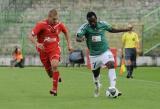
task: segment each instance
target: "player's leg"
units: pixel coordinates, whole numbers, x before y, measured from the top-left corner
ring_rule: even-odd
[[[40,53],[40,57],[41,61],[44,66],[47,73],[50,78],[52,78],[53,82],[53,87],[51,91],[49,92],[53,95],[56,96],[57,94],[58,80],[59,76],[59,72],[56,72],[57,67],[59,62],[59,60],[58,63],[56,62],[57,60],[54,60],[54,58],[52,59],[51,60],[49,56],[51,55],[49,55],[44,53]]]
[[[45,65],[45,69],[49,77],[52,78],[52,71],[50,63],[50,61],[48,61]]]
[[[108,71],[108,75],[110,83],[110,87],[116,87],[116,74],[114,66],[114,61],[108,61],[105,65],[107,66],[109,73]]]
[[[101,85],[100,82],[100,62],[99,62],[97,57],[96,56],[94,57],[90,56],[91,66],[92,71],[93,75],[93,81],[95,86],[94,97],[98,97],[100,93],[99,94]]]
[[[132,63],[130,59],[126,59],[125,63],[126,61],[127,74],[127,76],[125,77],[130,78],[132,70]]]
[[[133,78],[133,73],[135,67],[136,69],[136,55],[137,57],[136,49],[133,49],[132,52],[131,61],[131,65],[130,78]]]
[[[110,87],[116,88],[116,73],[114,63],[114,59],[113,55],[110,50],[107,50],[103,55],[102,53],[101,59],[104,65],[106,65],[106,66],[108,69],[108,74],[110,85]],[[118,96],[122,95],[121,94],[121,92],[119,92]]]
[[[100,79],[100,66],[98,69],[94,70],[92,70],[93,74],[93,79],[95,86],[95,88],[94,97],[98,97],[100,93],[100,86],[101,88]]]
[[[95,85],[98,85],[100,82],[100,67],[95,70],[92,70],[93,76],[93,78]]]
[[[54,59],[54,57],[51,61],[52,72],[53,86],[52,90],[49,92],[55,96],[57,96],[58,85],[59,77],[59,73],[58,69],[59,59]]]
[[[42,62],[43,66],[44,66],[47,73],[50,78],[52,78],[52,71],[50,61],[46,53],[42,52],[39,53],[39,54],[41,62]]]
[[[110,87],[116,88],[116,72],[114,66],[114,61],[108,61],[106,64],[107,67],[109,71],[108,74],[109,79],[110,83]],[[122,93],[118,91],[118,96],[121,96],[122,94]],[[118,90],[118,89],[117,88],[117,90]]]
[[[47,73],[50,78],[52,78],[53,74],[53,72],[50,61],[49,60],[44,64],[46,65],[43,64]],[[59,74],[59,80],[57,81],[62,82],[62,80]]]
[[[125,50],[125,60],[127,71],[127,76],[125,77],[130,78],[132,69],[132,64],[131,60],[132,54],[131,49],[127,48]]]
[[[50,94],[55,95],[53,96],[57,96],[58,84],[60,77],[59,70],[58,72],[58,67],[60,59],[60,47],[56,47],[58,48],[51,50],[53,51],[48,52],[48,54],[47,54],[49,57],[51,65],[52,72],[53,86],[51,92],[50,90]]]
[[[108,75],[110,83],[110,87],[115,87],[116,85],[116,74],[114,66],[114,58],[112,52],[109,50],[106,51],[106,52],[102,54],[100,58],[102,62],[108,69]]]
[[[53,74],[53,71],[51,67],[50,61],[46,62],[48,63],[45,68],[46,71],[49,77],[52,78]],[[58,82],[62,82],[62,80],[59,74],[59,78]]]

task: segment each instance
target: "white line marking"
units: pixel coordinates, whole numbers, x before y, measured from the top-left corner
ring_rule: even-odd
[[[160,85],[160,82],[152,81],[145,80],[135,79],[131,79],[131,80],[144,82],[149,83]]]

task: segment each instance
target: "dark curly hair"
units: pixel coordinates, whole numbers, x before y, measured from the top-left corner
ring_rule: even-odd
[[[93,11],[89,12],[88,12],[86,17],[88,21],[93,15],[96,19],[97,17],[95,13],[96,12],[91,12]]]

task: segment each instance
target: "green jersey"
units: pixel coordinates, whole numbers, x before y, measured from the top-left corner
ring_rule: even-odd
[[[90,24],[88,23],[83,24],[79,29],[77,33],[77,37],[80,38],[82,38],[84,35],[86,39],[86,43],[88,48],[90,52],[91,57],[92,56],[97,55],[99,55],[103,53],[109,49],[108,42],[106,39],[106,37],[105,32],[110,30],[112,29],[111,24],[110,26],[107,22],[103,21],[99,21],[98,23],[97,21],[97,24],[95,28],[91,28]]]

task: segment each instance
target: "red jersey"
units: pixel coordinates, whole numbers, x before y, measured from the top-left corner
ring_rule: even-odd
[[[60,39],[59,40],[59,35],[61,32],[65,33],[67,32],[67,28],[65,26],[62,22],[58,22],[55,24],[54,25],[50,24],[49,24],[48,20],[45,20],[38,22],[34,28],[32,30],[32,34],[33,36],[37,36],[37,38],[39,43],[43,43],[46,53],[48,51],[54,50],[58,49],[56,48],[59,47],[59,43]],[[48,38],[54,38],[55,41],[53,42],[44,42],[45,37],[46,38],[50,37]]]

